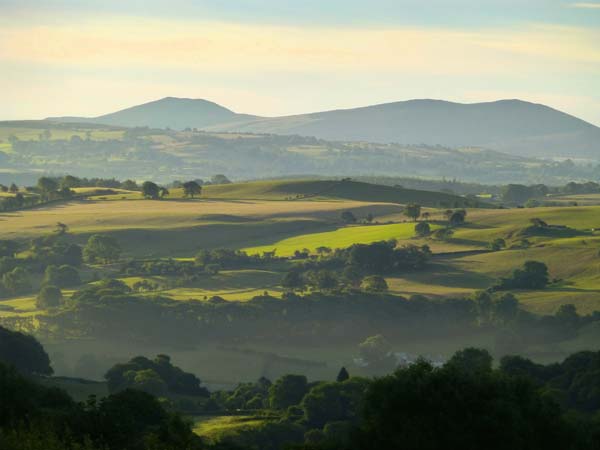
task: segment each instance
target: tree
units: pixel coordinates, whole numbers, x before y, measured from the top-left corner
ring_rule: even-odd
[[[456,352],[445,365],[465,373],[469,373],[475,375],[481,375],[491,372],[493,359],[489,352],[486,350],[474,348],[466,348],[466,349]]]
[[[57,222],[55,230],[56,232],[59,236],[63,236],[68,233],[69,228],[68,225],[65,224],[61,222]]]
[[[83,255],[85,260],[92,263],[97,262],[110,263],[118,260],[121,252],[121,248],[115,238],[105,235],[92,235],[88,240],[86,245],[83,250]]]
[[[81,284],[81,280],[78,271],[73,266],[67,265],[58,266],[54,265],[48,265],[45,271],[43,282],[44,285],[54,285],[60,288],[75,286]]]
[[[28,271],[24,268],[19,266],[9,272],[5,273],[2,277],[2,284],[6,290],[13,294],[20,294],[28,292],[31,288],[31,283]]]
[[[341,213],[341,217],[342,221],[348,224],[356,223],[357,220],[354,214],[350,211],[345,211]]]
[[[374,219],[374,215],[372,213],[368,213],[365,219],[367,223],[372,223]]]
[[[348,380],[350,377],[348,372],[345,367],[342,367],[339,372],[336,378],[337,383],[338,382],[342,382]]]
[[[306,394],[302,400],[301,406],[304,418],[311,427],[316,427],[320,428],[324,426],[328,423],[344,421],[357,422],[361,403],[370,382],[362,378],[353,378],[344,382],[330,382],[320,383],[315,386]]]
[[[183,183],[184,198],[185,197],[189,197],[194,198],[194,196],[199,195],[201,194],[202,188],[196,181],[190,181]]]
[[[543,396],[532,383],[492,371],[476,376],[451,366],[436,369],[423,360],[415,364],[373,381],[365,395],[361,429],[356,438],[358,448],[393,449],[477,449],[498,450],[512,448],[516,449],[555,450],[571,448],[572,434],[557,405]]]
[[[172,364],[169,356],[160,354],[153,360],[140,356],[133,358],[128,362],[115,365],[104,375],[110,392],[116,392],[131,388],[143,389],[156,395],[172,394],[208,397],[210,393],[201,385],[201,381],[194,374],[185,372]]]
[[[159,196],[161,199],[165,197],[170,195],[170,193],[168,189],[164,187],[159,187]]]
[[[41,344],[32,336],[18,332],[9,330],[0,326],[0,361],[13,365],[21,372],[26,373],[49,375],[53,373],[48,355]]]
[[[154,369],[145,369],[135,372],[128,372],[126,375],[133,377],[131,385],[132,387],[159,397],[164,395],[167,391],[167,386],[165,382]]]
[[[132,180],[128,179],[121,183],[121,188],[127,190],[137,190],[138,188],[138,186],[136,182]]]
[[[9,188],[9,192],[15,194],[19,192],[19,189],[17,185],[13,182],[10,186]]]
[[[338,285],[338,281],[333,272],[326,270],[317,270],[309,272],[308,276],[308,280],[311,285],[316,288],[320,290],[328,290],[335,289]]]
[[[431,231],[431,229],[429,223],[425,222],[420,222],[415,225],[415,232],[417,236],[424,237],[430,235]]]
[[[50,194],[56,192],[59,186],[57,181],[55,179],[47,177],[42,177],[38,179],[37,186],[40,191],[44,197],[48,198]]]
[[[409,217],[415,221],[420,217],[421,213],[421,206],[417,204],[410,204],[406,205],[403,212],[405,216]]]
[[[498,251],[506,247],[506,243],[504,239],[500,238],[496,238],[496,239],[492,241],[489,245],[490,250],[494,251]]]
[[[81,180],[78,178],[71,175],[65,175],[60,181],[60,187],[63,188],[72,188],[79,187],[81,184]]]
[[[461,210],[457,210],[453,212],[449,219],[449,221],[450,225],[455,226],[463,224],[465,220],[467,214],[466,210],[462,209]]]
[[[376,275],[366,277],[362,280],[361,287],[363,290],[371,292],[386,292],[388,289],[388,285],[385,279],[382,276]]]
[[[502,278],[495,288],[499,290],[506,289],[542,289],[548,285],[549,279],[548,268],[543,262],[535,261],[525,261],[523,268],[514,270],[511,276],[507,278]]]
[[[296,290],[303,290],[305,285],[305,281],[302,274],[299,270],[289,270],[284,276],[282,282],[282,287],[293,291]]]
[[[514,295],[508,293],[493,299],[492,304],[493,311],[492,313],[495,321],[501,324],[507,324],[514,320],[517,315],[519,311],[519,303],[517,299]]]
[[[42,287],[36,299],[36,306],[40,309],[46,309],[59,306],[63,297],[60,289],[56,286],[51,285],[47,285]]]
[[[230,184],[231,182],[225,175],[221,174],[217,174],[211,177],[211,184]]]
[[[156,200],[160,198],[160,189],[158,185],[150,181],[147,181],[143,183],[142,188],[142,193],[143,197],[149,199]]]
[[[286,410],[289,406],[298,405],[308,390],[308,385],[307,378],[303,375],[296,375],[288,374],[278,379],[269,389],[269,403],[272,408],[278,410]]]

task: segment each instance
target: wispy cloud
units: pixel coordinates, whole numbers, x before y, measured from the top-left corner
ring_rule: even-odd
[[[585,9],[600,9],[600,3],[582,2],[578,2],[580,3],[574,3],[569,5],[574,8]]]
[[[280,70],[327,71],[352,70],[361,72],[378,70],[446,74],[482,74],[535,70],[542,65],[561,71],[567,65],[586,64],[600,67],[600,30],[570,27],[534,26],[511,29],[484,29],[473,31],[460,31],[448,28],[405,27],[384,29],[323,27],[306,29],[301,27],[261,26],[209,22],[139,21],[135,24],[117,18],[110,21],[73,25],[6,27],[0,29],[0,60],[74,67],[121,67],[174,68],[203,71],[259,71]]]

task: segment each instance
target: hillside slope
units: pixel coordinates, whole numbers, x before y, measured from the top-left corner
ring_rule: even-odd
[[[267,199],[274,200],[297,199],[336,199],[369,202],[397,203],[399,204],[416,203],[426,206],[439,207],[437,206],[456,207],[467,206],[468,200],[462,197],[445,193],[407,189],[347,180],[278,180],[274,181],[259,181],[221,185],[206,186],[203,190],[203,196],[210,198],[233,199]],[[478,206],[485,207],[482,201]]]
[[[357,108],[271,118],[240,114],[209,101],[168,97],[163,99],[93,118],[69,117],[53,118],[54,121],[92,123],[132,127],[169,128],[179,130],[187,128],[200,128],[209,131],[222,131],[311,136],[334,141],[361,141],[385,143],[440,145],[452,147],[482,147],[515,155],[533,157],[562,157],[600,159],[600,128],[570,115],[543,105],[517,100],[502,100],[493,102],[465,104],[436,100],[411,100]]]
[[[93,118],[75,117],[60,117],[50,118],[50,120],[61,122],[94,123],[109,125],[129,127],[169,128],[180,130],[187,128],[202,128],[217,124],[256,119],[256,116],[238,114],[213,102],[201,99],[192,99],[167,97],[159,100],[131,107],[123,110]]]
[[[322,139],[379,142],[388,143],[441,145],[454,147],[477,146],[522,156],[564,156],[588,158],[600,158],[600,128],[569,115],[543,105],[516,100],[504,100],[486,103],[462,104],[436,100],[412,100],[351,109],[339,110],[268,119],[261,119],[226,126],[216,125],[210,128],[261,133],[294,134],[314,136]]]

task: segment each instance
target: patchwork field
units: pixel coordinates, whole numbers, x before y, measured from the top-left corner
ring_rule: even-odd
[[[251,254],[275,251],[277,256],[289,257],[297,250],[307,249],[315,255],[317,247],[344,248],[353,244],[395,239],[401,244],[429,245],[435,255],[426,270],[387,276],[390,292],[405,296],[420,295],[439,298],[465,296],[489,287],[528,260],[544,261],[554,282],[544,290],[514,292],[527,309],[542,314],[553,314],[561,304],[573,303],[581,314],[600,310],[600,222],[600,205],[503,209],[468,209],[466,224],[454,228],[453,235],[443,240],[415,237],[414,226],[403,214],[400,202],[382,195],[390,192],[376,189],[368,193],[356,194],[352,182],[318,182],[300,181],[259,182],[206,186],[200,199],[183,199],[181,190],[174,189],[170,199],[158,201],[142,200],[139,192],[115,189],[79,188],[78,193],[88,195],[88,199],[0,214],[0,239],[28,239],[52,233],[58,222],[66,223],[76,242],[83,243],[93,233],[113,235],[123,247],[125,257],[191,259],[199,250],[223,247],[241,249]],[[282,292],[281,281],[289,266],[241,270],[224,270],[183,286],[171,287],[159,277],[144,278],[162,285],[159,289],[142,293],[150,296],[158,294],[178,301],[197,300],[201,301],[217,296],[229,301],[246,301],[265,292],[278,298]],[[0,317],[26,317],[44,313],[35,309],[35,296],[23,296],[0,301]],[[425,208],[430,217],[432,230],[445,227],[444,208]],[[374,224],[345,224],[339,219],[343,211],[352,211],[360,221],[370,214],[375,216]],[[526,231],[534,217],[556,227],[537,234]],[[506,248],[495,252],[488,251],[490,242],[499,238],[506,240]],[[132,277],[122,279],[130,285],[143,278]],[[95,269],[84,271],[86,280]]]

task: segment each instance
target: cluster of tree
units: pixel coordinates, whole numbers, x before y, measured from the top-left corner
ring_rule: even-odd
[[[61,223],[58,232],[43,237],[32,239],[28,245],[16,241],[6,240],[0,241],[0,296],[24,294],[32,290],[31,273],[44,273],[43,285],[54,285],[60,287],[69,287],[81,284],[76,267],[81,265],[83,259],[81,247],[68,241],[65,236],[67,227]],[[16,258],[17,252],[26,250],[26,257]]]
[[[50,315],[40,315],[35,318],[18,318],[18,326],[36,328],[58,339],[73,336],[96,338],[125,339],[129,341],[181,347],[181,343],[199,341],[226,343],[247,342],[270,342],[274,340],[292,345],[316,345],[323,341],[345,343],[352,339],[360,341],[367,335],[383,334],[391,340],[433,338],[448,336],[468,336],[480,333],[483,328],[495,337],[495,350],[501,354],[536,345],[548,345],[570,339],[589,324],[600,320],[600,312],[581,317],[573,310],[575,320],[568,310],[559,310],[555,315],[541,316],[523,310],[514,295],[506,293],[483,293],[474,298],[432,299],[416,296],[407,299],[382,292],[372,293],[365,290],[323,290],[301,295],[288,292],[281,299],[262,294],[246,302],[230,302],[217,298],[206,301],[176,301],[158,296],[138,296],[122,282],[115,280],[105,280],[91,285],[87,285],[72,295],[68,308],[63,308]],[[17,320],[7,317],[2,320],[8,325]]]
[[[216,392],[212,397],[220,403],[239,409],[267,409],[280,414],[280,418],[222,438],[223,442],[243,448],[281,449],[288,445],[298,449],[387,449],[396,448],[419,449],[459,448],[474,449],[484,448],[499,449],[512,448],[578,450],[596,448],[600,443],[600,422],[597,416],[600,406],[596,385],[600,352],[583,352],[572,355],[562,363],[543,366],[522,358],[513,356],[503,358],[498,369],[494,369],[492,356],[485,350],[468,348],[454,354],[442,367],[436,367],[421,358],[412,364],[398,368],[392,374],[373,379],[353,377],[342,367],[336,381],[309,382],[303,375],[285,375],[272,383],[265,379],[240,385],[232,392]]]
[[[155,397],[142,391],[128,389],[108,396],[98,401],[92,396],[86,403],[75,402],[67,393],[57,388],[45,387],[20,374],[12,368],[0,362],[0,397],[2,401],[0,416],[0,449],[15,450],[154,450],[206,449],[199,437],[194,434],[189,425],[178,414],[166,411]]]
[[[115,179],[82,178],[78,178],[71,175],[67,175],[62,177],[57,177],[45,176],[38,179],[36,185],[20,189],[14,182],[10,186],[0,185],[0,191],[11,193],[15,195],[0,199],[0,211],[12,211],[30,207],[53,201],[69,199],[73,198],[77,194],[71,189],[79,187],[111,187],[131,190],[135,190],[139,189],[135,181],[130,180],[126,180],[122,182]]]
[[[384,278],[379,276],[387,273],[411,271],[423,269],[431,254],[428,246],[419,247],[412,245],[398,247],[395,240],[373,242],[369,244],[355,244],[347,248],[333,251],[325,247],[319,249],[320,258],[302,262],[290,270],[283,278],[282,284],[286,289],[303,291],[308,288],[316,290],[334,290],[340,288],[356,288],[361,287],[367,291],[382,292],[388,289]]]
[[[128,389],[135,389],[144,391],[159,397],[173,395],[180,395],[206,397],[209,395],[207,389],[201,386],[201,381],[195,375],[186,372],[172,364],[169,356],[160,353],[154,360],[141,356],[133,358],[129,362],[115,365],[105,375],[108,385],[109,391],[113,393]]]
[[[114,178],[107,179],[103,178],[94,178],[76,177],[72,175],[66,175],[62,177],[50,177],[62,188],[98,187],[107,188],[115,188],[129,190],[139,190],[139,187],[134,180],[128,179],[121,181]]]
[[[53,173],[71,172],[93,177],[151,179],[167,182],[174,179],[190,179],[190,167],[203,167],[207,171],[202,175],[224,172],[236,178],[256,178],[304,174],[351,176],[370,173],[393,177],[399,174],[409,177],[417,173],[424,177],[441,180],[430,184],[412,179],[381,179],[380,183],[441,191],[449,189],[462,194],[478,194],[486,191],[448,180],[455,179],[484,183],[531,182],[539,180],[555,185],[576,179],[598,179],[598,165],[575,164],[571,161],[561,161],[523,160],[483,151],[465,153],[441,146],[330,142],[309,137],[247,134],[230,137],[211,133],[163,131],[158,132],[169,139],[157,139],[157,132],[142,128],[125,130],[120,138],[106,139],[82,138],[76,135],[69,139],[25,140],[13,136],[10,140],[13,152],[0,155],[3,164],[15,170],[39,169]],[[306,147],[324,149],[317,156],[312,152],[297,151]],[[460,207],[466,205],[458,204],[445,207]]]
[[[215,267],[218,269],[237,269],[259,265],[274,258],[274,254],[267,252],[262,255],[248,255],[245,251],[223,248],[208,250],[202,250],[196,254],[194,261],[196,265],[204,267]]]
[[[501,278],[499,282],[494,287],[493,285],[492,290],[528,289],[543,289],[550,283],[547,265],[542,262],[536,261],[526,261],[522,268],[515,269],[509,277]]]

